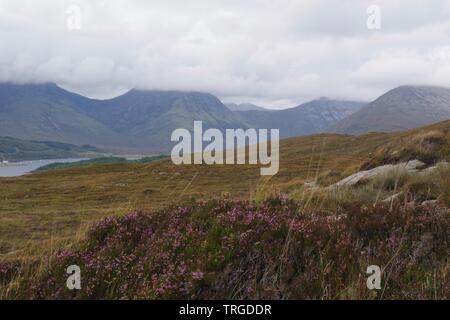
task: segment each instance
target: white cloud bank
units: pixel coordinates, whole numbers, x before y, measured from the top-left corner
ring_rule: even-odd
[[[189,90],[209,91],[225,101],[251,102],[273,107],[288,106],[321,96],[366,100],[370,100],[387,90],[402,84],[430,84],[450,87],[450,6],[447,0],[282,0],[278,1],[260,0],[194,0],[190,1],[98,0],[0,0],[0,82],[54,82],[78,92],[96,97],[109,97],[123,92],[131,88]],[[367,7],[374,4],[381,7],[381,30],[367,30]],[[74,16],[66,10],[75,5],[81,10],[80,29],[68,29],[68,20]]]

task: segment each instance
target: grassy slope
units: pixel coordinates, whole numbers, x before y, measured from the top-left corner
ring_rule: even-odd
[[[0,178],[0,252],[3,258],[17,257],[22,254],[28,256],[30,252],[35,254],[56,248],[61,241],[71,241],[82,236],[88,224],[102,217],[113,214],[122,214],[136,210],[150,210],[163,208],[181,202],[186,202],[194,198],[208,199],[221,196],[228,192],[232,198],[259,200],[271,193],[297,191],[307,182],[318,180],[330,183],[376,161],[384,162],[381,150],[396,147],[400,158],[395,161],[404,160],[411,156],[420,157],[425,149],[420,147],[422,143],[404,144],[405,136],[411,141],[432,135],[444,137],[444,151],[450,142],[449,132],[450,120],[436,125],[404,133],[392,134],[375,133],[356,137],[326,134],[288,139],[281,142],[280,171],[276,176],[269,178],[260,176],[258,166],[197,166],[175,166],[168,160],[162,160],[146,164],[112,164],[50,171],[17,178]],[[448,158],[448,154],[439,154],[440,159]]]
[[[97,165],[114,164],[143,164],[162,159],[168,157],[163,155],[158,156],[154,156],[146,157],[140,159],[134,160],[128,160],[125,158],[111,156],[107,157],[101,157],[87,160],[83,160],[74,162],[66,163],[54,163],[38,168],[35,172],[52,170],[59,169],[63,169],[84,167]]]
[[[43,141],[34,141],[24,140],[8,137],[0,137],[0,160],[16,161],[29,160],[50,159],[73,158],[92,155],[96,153],[95,147],[87,146],[77,146],[75,145],[57,142]]]

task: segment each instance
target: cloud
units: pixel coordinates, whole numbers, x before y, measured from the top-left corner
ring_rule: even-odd
[[[366,26],[366,9],[374,1],[358,0],[285,0],[281,1],[257,0],[240,1],[236,0],[151,1],[137,0],[80,0],[62,1],[0,0],[0,81],[27,82],[54,82],[81,93],[96,97],[109,97],[123,92],[130,88],[210,91],[226,102],[254,102],[273,107],[289,106],[321,96],[366,100],[370,100],[387,90],[402,84],[428,84],[449,86],[450,57],[448,44],[450,40],[450,8],[446,0],[379,0],[382,22],[381,30],[368,30]],[[80,28],[70,29],[67,22],[71,15],[66,9],[77,5],[80,9]]]
[[[379,55],[363,64],[352,74],[352,78],[360,83],[382,88],[387,85],[394,86],[399,83],[410,84],[429,84],[450,87],[450,78],[447,72],[450,68],[450,46],[444,46],[431,49],[421,53],[414,49],[388,50],[382,51]]]

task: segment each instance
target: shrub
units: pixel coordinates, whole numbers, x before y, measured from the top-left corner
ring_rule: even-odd
[[[52,257],[50,266],[42,271],[36,280],[23,279],[20,287],[10,294],[15,297],[29,298],[90,299],[227,299],[281,298],[318,299],[355,298],[361,299],[384,298],[449,298],[448,258],[449,212],[443,209],[419,208],[411,210],[396,206],[392,210],[387,206],[350,205],[334,212],[315,210],[301,210],[302,205],[282,195],[265,200],[259,205],[253,202],[235,202],[229,200],[198,202],[189,207],[177,207],[149,214],[131,213],[125,216],[105,219],[95,225],[77,249],[59,252]],[[383,270],[384,290],[375,292],[367,290],[365,270],[369,264],[378,264]],[[72,264],[80,265],[82,272],[82,290],[74,292],[66,289],[66,267]]]

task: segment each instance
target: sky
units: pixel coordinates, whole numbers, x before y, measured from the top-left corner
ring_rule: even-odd
[[[398,85],[433,85],[450,87],[450,0],[239,0],[35,0],[0,0],[0,82],[29,83],[54,82],[67,89],[95,98],[107,98],[119,95],[132,88],[145,89],[198,91],[210,92],[225,102],[247,102],[278,109],[292,106],[320,97],[369,101]]]

